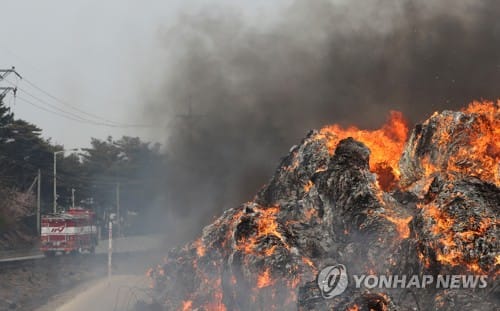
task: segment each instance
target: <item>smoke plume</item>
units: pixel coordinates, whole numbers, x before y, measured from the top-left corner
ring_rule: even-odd
[[[353,124],[363,128],[374,128],[384,122],[389,110],[401,110],[411,123],[419,122],[436,110],[461,108],[474,99],[497,99],[500,76],[500,2],[494,0],[480,1],[351,1],[303,0],[283,5],[271,21],[245,20],[241,11],[219,7],[212,7],[183,14],[172,28],[164,29],[161,39],[166,52],[160,63],[166,64],[161,86],[148,101],[147,119],[163,127],[169,166],[166,176],[165,192],[168,196],[167,208],[184,217],[199,228],[222,210],[252,199],[250,195],[266,182],[281,157],[311,129],[332,123]]]

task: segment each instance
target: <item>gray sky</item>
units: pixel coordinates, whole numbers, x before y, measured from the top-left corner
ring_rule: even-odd
[[[167,69],[161,62],[164,54],[164,44],[160,40],[162,33],[168,30],[183,12],[191,13],[209,5],[232,6],[250,20],[272,20],[272,8],[276,5],[264,0],[253,1],[205,0],[105,0],[43,0],[17,0],[13,1],[1,0],[3,25],[0,29],[0,68],[7,68],[14,65],[19,73],[44,90],[85,111],[121,123],[141,123],[144,93],[159,87],[158,77],[163,76],[159,71]],[[147,139],[154,139],[148,130],[113,128],[84,124],[63,118],[29,105],[18,99],[15,103],[9,97],[6,102],[11,104],[17,118],[22,118],[43,128],[44,137],[51,137],[55,142],[64,144],[68,148],[88,146],[91,137],[104,138],[109,135],[116,137],[123,135],[141,136]],[[48,97],[21,80],[18,86],[45,101],[62,109],[81,115]],[[40,105],[47,106],[21,91],[18,95]],[[16,81],[11,75],[8,80]]]

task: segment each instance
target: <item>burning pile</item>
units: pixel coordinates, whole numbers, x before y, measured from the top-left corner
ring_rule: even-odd
[[[312,132],[283,159],[271,180],[255,197],[253,201],[227,211],[211,225],[204,228],[201,238],[181,249],[171,250],[164,263],[150,271],[159,310],[413,310],[473,308],[480,310],[494,310],[498,303],[497,279],[500,265],[498,221],[500,194],[500,103],[473,103],[462,111],[436,113],[423,123],[416,126],[408,140],[406,125],[400,113],[392,112],[386,125],[375,131],[364,131],[353,127],[345,129],[335,125]],[[474,274],[487,275],[490,285],[486,290],[440,289],[356,288],[350,285],[343,294],[330,299],[322,298],[316,279],[318,272],[326,266],[340,263],[346,265],[350,275],[419,275]]]

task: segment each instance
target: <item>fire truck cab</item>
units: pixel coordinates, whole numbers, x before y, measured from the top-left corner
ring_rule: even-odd
[[[56,252],[71,253],[78,253],[83,251],[87,251],[94,253],[98,242],[98,238],[95,213],[89,210],[80,208],[74,208],[62,213],[56,214],[43,215],[41,221],[41,245],[40,250],[47,256],[53,256]]]

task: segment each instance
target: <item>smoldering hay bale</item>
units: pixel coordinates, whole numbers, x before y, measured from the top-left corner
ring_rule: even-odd
[[[154,288],[156,305],[165,310],[422,310],[436,309],[453,310],[462,307],[493,311],[498,305],[499,243],[498,220],[500,196],[497,171],[489,172],[484,170],[498,170],[499,154],[490,151],[499,145],[480,147],[478,143],[496,144],[494,135],[498,130],[499,104],[479,103],[459,112],[445,111],[416,126],[403,150],[399,166],[393,168],[398,185],[384,192],[370,164],[369,136],[359,136],[359,141],[349,137],[339,140],[333,149],[329,135],[320,135],[321,131],[312,131],[283,158],[274,175],[252,201],[226,211],[215,221],[204,229],[199,239],[180,248],[172,249],[163,263],[149,272]],[[349,285],[344,293],[331,299],[323,299],[316,284],[316,276],[323,267],[339,263],[346,265],[350,274],[399,275],[475,274],[488,276],[489,287],[482,290],[446,289],[364,288],[358,289]],[[475,150],[468,158],[461,150]],[[432,170],[421,163],[439,167]]]

